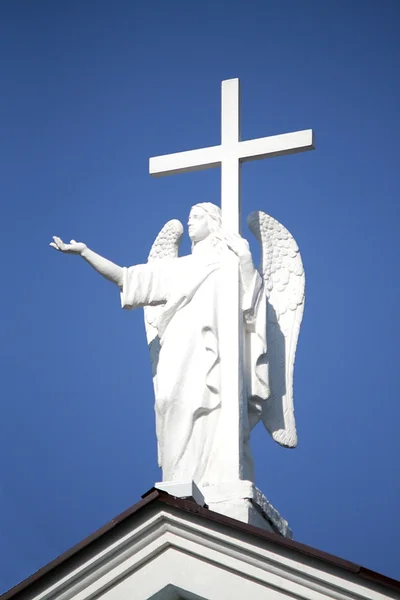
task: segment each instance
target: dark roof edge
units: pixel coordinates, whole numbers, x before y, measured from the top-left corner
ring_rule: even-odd
[[[89,546],[93,542],[110,531],[131,516],[155,500],[159,498],[160,495],[165,493],[155,489],[144,496],[143,495],[141,500],[113,519],[105,525],[88,536],[71,548],[40,569],[0,596],[0,600],[8,600],[14,597],[31,585],[37,582],[43,577]]]
[[[371,583],[379,584],[384,587],[400,591],[400,582],[391,578],[341,558],[316,549],[296,541],[288,539],[276,533],[268,532],[256,527],[239,521],[230,517],[217,513],[198,505],[194,501],[175,497],[155,488],[151,489],[143,495],[141,500],[113,519],[108,523],[18,584],[0,596],[0,600],[11,600],[19,594],[86,548],[129,518],[147,506],[156,501],[175,508],[207,519],[226,526],[232,529],[258,537],[289,550],[296,551],[351,573]]]
[[[400,581],[394,579],[377,572],[370,570],[352,562],[293,540],[287,538],[277,533],[266,531],[252,525],[247,524],[227,516],[211,511],[196,504],[192,501],[182,499],[171,496],[167,494],[163,494],[159,499],[161,502],[191,513],[195,513],[210,520],[223,524],[233,529],[253,535],[285,548],[299,552],[304,555],[320,560],[347,571],[355,575],[371,582],[378,583],[385,587],[400,591]],[[147,493],[153,493],[154,487]],[[147,498],[146,493],[142,498]]]

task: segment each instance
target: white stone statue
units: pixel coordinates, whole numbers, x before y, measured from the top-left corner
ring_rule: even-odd
[[[227,429],[221,424],[220,364],[225,360],[220,351],[219,330],[223,279],[220,275],[226,264],[234,258],[240,277],[240,293],[242,337],[241,360],[242,390],[245,406],[241,435],[243,439],[243,479],[253,481],[253,466],[248,442],[251,429],[261,420],[276,442],[287,447],[294,447],[297,442],[293,405],[293,372],[296,346],[304,307],[304,272],[297,244],[285,227],[263,212],[253,212],[248,219],[249,228],[261,244],[261,265],[258,272],[254,267],[248,242],[237,234],[229,234],[222,229],[220,208],[210,203],[200,203],[191,208],[187,229],[192,242],[192,255],[178,258],[178,251],[183,232],[182,224],[176,220],[169,221],[161,230],[152,247],[147,264],[121,268],[95,253],[84,244],[72,240],[68,245],[56,236],[50,245],[61,252],[81,255],[94,269],[119,287],[122,307],[128,309],[144,307],[146,332],[152,361],[159,463],[162,469],[163,481],[194,481],[200,486],[215,485],[223,479],[220,451],[224,444]]]

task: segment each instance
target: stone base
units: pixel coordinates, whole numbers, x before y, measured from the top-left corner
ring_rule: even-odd
[[[173,496],[180,498],[188,498],[194,500],[198,505],[203,506],[205,505],[205,500],[203,495],[197,486],[193,481],[179,482],[174,481],[170,482],[159,482],[155,483],[154,487],[160,490],[164,491]]]
[[[286,520],[281,517],[279,513],[269,502],[261,491],[251,481],[239,480],[235,482],[227,482],[211,486],[205,486],[200,490],[194,482],[164,482],[156,483],[155,487],[176,497],[185,498],[191,498],[201,506],[205,505],[211,510],[268,531],[276,532],[292,540],[293,535]]]
[[[231,500],[226,502],[211,503],[206,506],[211,510],[249,524],[267,531],[275,532],[275,530],[270,522],[249,499],[239,499],[235,500]]]
[[[287,538],[292,539],[293,535],[288,525],[287,521],[282,518],[279,513],[267,499],[264,495],[251,481],[240,480],[235,482],[222,483],[218,485],[208,486],[203,487],[201,491],[204,495],[205,501],[209,509],[266,530],[276,532]]]

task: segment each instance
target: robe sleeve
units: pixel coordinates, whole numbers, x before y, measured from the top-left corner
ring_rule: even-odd
[[[123,283],[120,290],[121,304],[122,308],[129,309],[160,304],[167,302],[168,298],[168,286],[167,282],[169,270],[165,260],[133,266],[127,268],[123,267]]]

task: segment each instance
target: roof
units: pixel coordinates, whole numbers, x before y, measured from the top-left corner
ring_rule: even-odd
[[[200,506],[191,499],[184,499],[175,497],[153,487],[142,496],[142,500],[135,504],[88,537],[2,595],[0,600],[22,600],[24,591],[32,591],[36,585],[45,583],[45,579],[57,576],[57,572],[67,567],[67,563],[77,559],[100,542],[104,542],[108,536],[115,532],[120,526],[151,505],[166,505],[187,513],[195,514],[200,518],[212,521],[226,526],[237,531],[261,538],[273,544],[329,564],[352,574],[367,582],[375,583],[392,590],[400,591],[400,582],[351,562],[284,537],[279,534],[267,531],[215,512]]]

